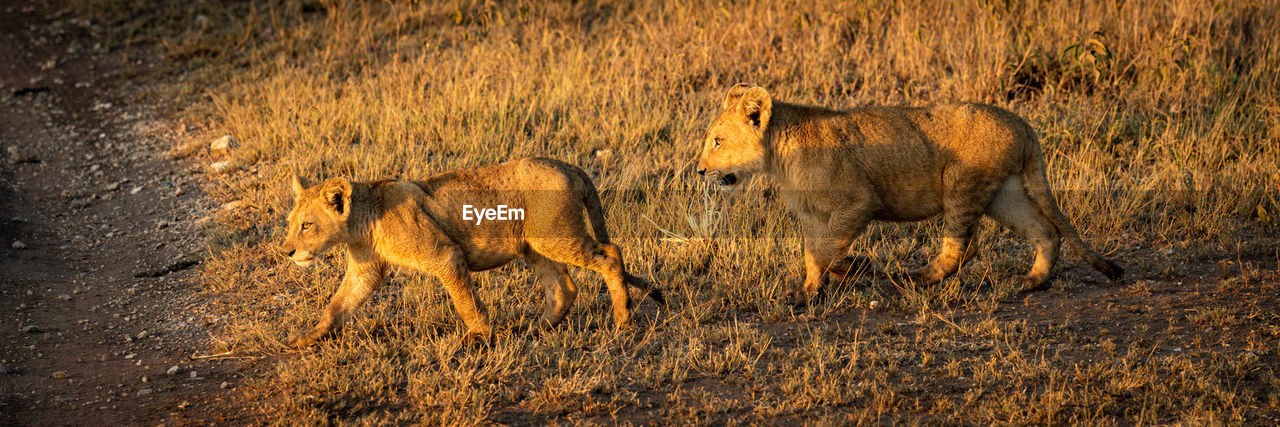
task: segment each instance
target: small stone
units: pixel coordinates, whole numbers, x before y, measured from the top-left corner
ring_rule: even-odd
[[[118,190],[121,184],[120,182],[114,182],[112,183],[107,184],[106,189],[106,190],[111,191],[113,191]]]
[[[28,247],[28,245],[21,241],[17,240],[16,240],[11,243],[11,248],[14,249],[24,249]]]
[[[225,389],[229,387],[229,383],[225,381],[224,381],[220,384],[220,388]]]
[[[210,164],[210,168],[212,172],[217,173],[221,173],[229,171],[234,167],[229,161],[221,161]]]
[[[230,135],[224,135],[210,144],[210,149],[212,153],[220,155],[225,154],[236,147],[238,145],[236,139]]]
[[[190,370],[189,377],[193,379],[194,379],[198,377],[198,375],[197,371],[193,370],[191,372]]]
[[[33,325],[29,325],[22,328],[23,333],[24,332],[31,333],[37,333],[42,332],[42,329],[37,326]]]
[[[138,187],[134,187],[130,192],[130,194],[137,194],[141,192],[144,188],[143,186],[136,186]]]
[[[172,375],[176,374],[179,370],[179,366],[174,366],[170,367],[166,372],[167,375]]]
[[[144,383],[148,383],[149,381],[149,380],[148,376],[144,375],[141,378],[141,382]]]
[[[148,336],[148,332],[146,330],[142,330],[136,335],[136,339],[142,339],[147,337]]]
[[[13,374],[17,373],[16,371],[10,368],[2,363],[0,363],[0,374]],[[223,388],[227,388],[225,386],[225,381],[223,384]]]
[[[868,305],[868,307],[872,310],[876,310],[880,307],[880,302],[877,300],[872,300]]]
[[[70,295],[66,294],[59,294],[57,298],[61,300],[70,300],[72,297]]]
[[[145,388],[147,389],[142,389],[138,390],[136,394],[140,396],[144,395],[148,395],[153,393],[153,390],[149,388]]]
[[[54,371],[51,375],[52,378],[59,379],[65,379],[70,377],[70,375],[65,371]]]
[[[593,150],[592,155],[596,160],[598,162],[602,164],[606,164],[610,162],[613,152],[611,149],[596,149],[598,150]]]
[[[223,204],[220,208],[220,210],[226,212],[235,210],[245,206],[245,202],[241,200],[237,200]]]

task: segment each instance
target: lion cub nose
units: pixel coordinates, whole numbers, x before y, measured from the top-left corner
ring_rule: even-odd
[[[701,176],[705,176],[706,169],[704,168],[698,167],[700,168],[696,168],[696,173]]]
[[[287,256],[291,257],[295,254],[296,250],[297,249],[291,249],[290,251],[289,249]]]

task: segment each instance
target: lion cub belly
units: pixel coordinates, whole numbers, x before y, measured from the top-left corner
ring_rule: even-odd
[[[942,194],[936,187],[907,185],[880,189],[879,194],[882,205],[882,209],[873,216],[874,219],[884,221],[917,221],[934,217],[942,212]]]

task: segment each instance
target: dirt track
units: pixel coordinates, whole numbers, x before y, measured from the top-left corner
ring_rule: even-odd
[[[193,283],[203,246],[197,220],[210,212],[196,182],[197,166],[167,159],[165,152],[188,129],[159,122],[147,106],[131,103],[153,77],[154,61],[126,60],[125,52],[103,50],[99,29],[26,3],[0,6],[0,143],[3,147],[3,163],[0,167],[0,302],[0,362],[8,373],[0,375],[0,424],[132,424],[162,421],[220,421],[214,410],[241,381],[235,362],[189,359],[203,348],[206,328],[218,320],[199,311]],[[131,57],[154,57],[137,51]]]

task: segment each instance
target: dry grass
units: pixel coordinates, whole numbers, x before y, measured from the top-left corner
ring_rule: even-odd
[[[341,277],[340,262],[305,272],[272,253],[289,200],[284,178],[296,167],[310,177],[411,177],[531,155],[556,157],[592,171],[605,195],[611,228],[633,269],[668,290],[669,309],[641,305],[636,333],[613,333],[595,275],[578,274],[588,290],[562,327],[540,336],[527,332],[543,302],[525,267],[510,266],[476,276],[502,338],[485,350],[459,347],[460,326],[435,280],[410,274],[393,279],[337,338],[303,353],[282,355],[244,394],[268,416],[281,420],[442,423],[569,421],[690,422],[814,419],[876,423],[891,420],[1036,423],[1227,423],[1275,421],[1280,405],[1277,334],[1274,239],[1280,216],[1280,51],[1275,2],[1003,2],[701,2],[304,2],[206,3],[141,7],[128,0],[85,2],[78,7],[113,26],[117,40],[136,42],[163,36],[163,51],[176,66],[166,97],[189,119],[207,124],[206,139],[232,133],[244,143],[233,155],[237,171],[210,175],[208,191],[221,201],[242,200],[254,208],[219,215],[205,272],[209,292],[226,307],[217,350],[276,356],[286,335],[310,325]],[[1027,117],[1039,131],[1062,206],[1092,244],[1120,259],[1136,278],[1127,290],[1106,284],[1070,257],[1052,292],[1020,297],[1009,279],[1030,266],[1029,247],[988,225],[985,256],[942,285],[922,289],[871,273],[834,287],[826,304],[804,310],[787,305],[781,295],[802,280],[796,226],[761,180],[737,197],[723,198],[688,176],[703,132],[726,87],[743,80],[769,87],[778,99],[836,107],[974,101],[1004,106]],[[933,251],[938,224],[875,226],[853,247],[893,272],[922,264]],[[1219,292],[1210,300],[1162,300],[1165,294],[1184,295],[1192,282]],[[1156,302],[1229,305],[1164,313]],[[1222,260],[1237,260],[1221,280],[1200,273]]]

